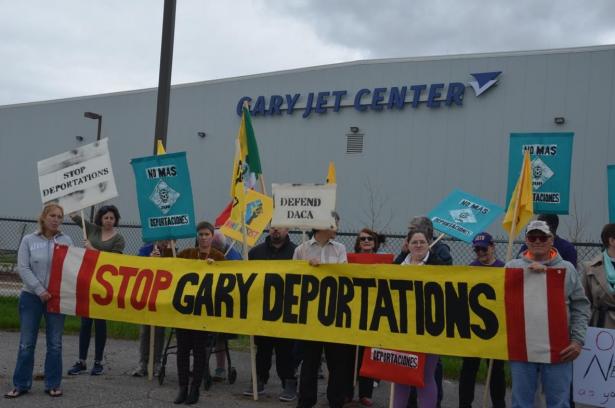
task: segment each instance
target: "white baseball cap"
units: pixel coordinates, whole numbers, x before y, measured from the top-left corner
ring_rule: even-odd
[[[548,225],[545,221],[537,220],[532,220],[534,221],[530,221],[527,227],[526,231],[526,235],[535,230],[540,231],[548,235],[553,235]]]

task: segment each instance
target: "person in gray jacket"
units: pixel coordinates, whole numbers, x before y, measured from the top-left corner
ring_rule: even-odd
[[[64,314],[47,312],[46,303],[52,299],[52,295],[48,290],[50,282],[51,266],[55,244],[68,245],[73,245],[71,238],[61,233],[59,227],[63,220],[64,215],[62,207],[54,203],[45,205],[38,221],[39,228],[37,232],[27,235],[21,241],[18,252],[18,271],[23,283],[23,287],[19,299],[20,341],[13,381],[14,388],[5,394],[5,398],[17,398],[29,391],[32,385],[32,380],[34,364],[34,354],[41,317],[45,318],[45,325],[47,344],[44,372],[45,392],[52,397],[58,397],[62,395],[61,385],[62,373],[62,337],[64,325]]]
[[[533,407],[539,373],[541,378],[547,407],[570,407],[570,387],[572,379],[572,361],[578,357],[583,346],[590,313],[590,305],[583,288],[579,275],[573,265],[569,262],[564,260],[553,246],[554,236],[545,221],[536,220],[530,222],[526,230],[525,240],[528,250],[522,253],[520,257],[506,263],[506,268],[524,268],[536,273],[544,273],[549,268],[562,268],[566,270],[565,283],[565,297],[568,311],[569,331],[569,345],[560,352],[560,363],[539,363],[511,361],[510,365],[512,377],[512,407]]]

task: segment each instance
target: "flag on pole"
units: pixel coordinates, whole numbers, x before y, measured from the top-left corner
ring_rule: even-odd
[[[221,226],[230,218],[237,223],[241,223],[240,215],[242,206],[245,206],[245,200],[240,202],[241,198],[245,196],[245,190],[239,191],[237,181],[239,177],[244,184],[246,189],[254,189],[256,185],[256,181],[262,173],[260,158],[254,132],[251,121],[251,116],[248,107],[244,105],[242,113],[242,118],[237,137],[237,143],[233,168],[233,175],[230,190],[231,200],[218,216],[216,219],[216,227]],[[236,191],[239,195],[235,195]]]
[[[254,188],[257,179],[262,173],[260,158],[257,143],[252,125],[250,112],[247,106],[243,106],[243,110],[241,123],[238,134],[238,138],[240,143],[240,147],[242,154],[242,159],[246,167],[246,176],[244,180],[247,188]]]
[[[330,161],[329,165],[328,170],[326,181],[327,184],[336,184],[336,171],[335,166],[333,161]]]
[[[513,192],[511,198],[507,211],[502,222],[502,226],[506,232],[510,234],[514,223],[514,227],[511,238],[516,237],[532,218],[534,214],[533,207],[532,169],[529,151],[525,151],[520,175]]]
[[[220,214],[216,217],[214,227],[216,228],[220,228],[229,218],[231,214],[233,201],[230,201],[225,207]]]
[[[156,155],[161,155],[166,154],[166,151],[161,139],[157,139],[157,142]]]
[[[245,190],[244,179],[246,174],[247,168],[244,163],[243,158],[244,156],[239,138],[236,142],[236,147],[234,160],[230,194],[232,199],[232,207],[230,217],[231,220],[240,224],[243,224],[241,213],[245,211]]]

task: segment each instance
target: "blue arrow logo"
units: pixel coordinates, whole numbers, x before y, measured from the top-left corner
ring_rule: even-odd
[[[483,93],[497,83],[498,79],[497,78],[503,71],[497,71],[495,72],[474,73],[469,74],[475,78],[475,80],[469,82],[470,85],[474,90],[477,97]]]

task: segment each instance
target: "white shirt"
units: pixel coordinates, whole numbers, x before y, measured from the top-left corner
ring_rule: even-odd
[[[332,264],[347,263],[347,256],[346,247],[342,244],[336,241],[330,240],[322,246],[313,238],[308,241],[298,246],[294,251],[293,260],[302,260],[319,259],[321,264]]]
[[[401,264],[402,265],[410,265],[411,263],[411,254],[409,253]],[[429,250],[421,262],[418,264],[416,265],[424,265],[427,261],[429,258],[430,254]]]

